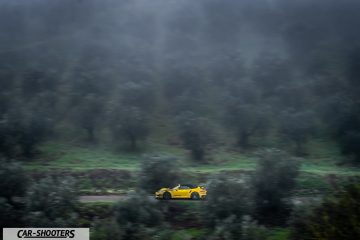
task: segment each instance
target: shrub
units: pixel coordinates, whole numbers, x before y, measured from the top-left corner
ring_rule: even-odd
[[[156,228],[161,226],[163,221],[163,216],[157,205],[157,203],[154,199],[150,199],[145,193],[135,193],[137,194],[130,195],[128,200],[118,202],[114,207],[115,219],[118,226],[121,230],[122,234],[122,239],[148,239],[156,233]]]
[[[203,218],[208,227],[216,229],[212,234],[214,239],[236,239],[241,237],[242,231],[241,227],[242,225],[243,217],[250,214],[252,210],[252,195],[250,189],[243,183],[238,182],[233,179],[230,179],[222,175],[220,175],[210,180],[208,190],[209,194],[207,200],[204,204],[203,211]]]
[[[260,223],[273,224],[281,224],[285,223],[287,217],[290,212],[290,205],[287,199],[290,197],[291,193],[295,186],[295,181],[299,171],[299,161],[295,158],[291,157],[282,151],[273,149],[268,149],[258,153],[259,159],[252,181],[255,193],[255,215]]]
[[[71,178],[61,179],[45,178],[31,187],[26,198],[26,211],[27,213],[25,219],[28,224],[34,227],[64,227],[69,226],[74,227],[76,223],[77,217],[78,197],[74,187],[74,182]]]
[[[299,214],[298,216],[293,217],[291,238],[295,240],[300,239],[318,239],[335,240],[339,239],[346,240],[360,239],[360,187],[359,178],[346,185],[339,190],[332,196],[325,199],[321,205],[315,208],[312,212]]]
[[[208,119],[201,117],[197,117],[194,113],[190,112],[186,112],[177,117],[178,123],[179,135],[183,143],[185,148],[191,151],[192,158],[198,161],[204,161],[207,149],[209,145],[213,142],[214,138],[212,134],[212,129]]]
[[[141,166],[140,175],[139,187],[145,190],[150,193],[153,193],[160,188],[165,187],[171,187],[177,185],[181,174],[179,171],[179,167],[177,166],[176,159],[172,157],[149,157],[144,159]]]
[[[4,159],[0,159],[0,218],[0,226],[9,227],[17,227],[22,225],[22,218],[24,207],[22,203],[19,199],[25,195],[27,179],[25,172],[20,164],[13,162],[9,162]]]

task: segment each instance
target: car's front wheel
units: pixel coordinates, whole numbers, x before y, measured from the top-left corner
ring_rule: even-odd
[[[191,199],[194,200],[199,200],[200,198],[199,194],[195,192],[191,194]]]
[[[171,198],[171,194],[169,192],[165,192],[163,195],[163,199],[166,200],[170,200]]]

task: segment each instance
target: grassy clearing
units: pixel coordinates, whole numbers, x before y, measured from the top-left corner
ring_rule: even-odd
[[[44,170],[57,170],[64,169],[74,171],[98,169],[115,169],[133,171],[138,170],[142,159],[144,158],[145,153],[131,153],[117,152],[110,148],[105,146],[90,146],[72,145],[56,142],[48,142],[40,147],[42,154],[35,160],[25,164],[26,169],[39,171]],[[256,165],[256,158],[251,154],[245,154],[234,151],[222,150],[213,153],[212,160],[209,164],[197,164],[192,162],[187,159],[186,151],[178,147],[165,145],[155,142],[151,152],[145,152],[150,155],[158,153],[176,156],[181,160],[182,166],[185,170],[190,172],[211,173],[225,171],[251,171],[255,169]],[[312,153],[308,158],[303,161],[301,169],[302,172],[320,175],[326,175],[331,174],[347,176],[360,175],[360,169],[347,166],[338,167],[336,164],[339,154],[333,147],[325,148],[326,144],[322,142],[314,145],[317,150]]]
[[[33,161],[26,164],[26,168],[30,170],[45,170],[58,169],[81,170],[105,168],[131,170],[137,170],[139,166],[139,159],[141,158],[141,154],[125,154],[123,153],[119,154],[115,153],[109,149],[99,146],[95,147],[75,146],[66,145],[61,143],[54,142],[50,142],[43,145],[40,149],[42,153],[38,158]]]

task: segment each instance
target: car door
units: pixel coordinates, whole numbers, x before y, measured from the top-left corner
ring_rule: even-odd
[[[189,186],[185,185],[181,185],[178,190],[178,194],[179,198],[189,198],[190,196],[191,188]]]
[[[171,192],[172,193],[172,197],[175,198],[181,198],[181,192],[179,188],[180,188],[180,185],[179,185],[175,187],[174,187]]]

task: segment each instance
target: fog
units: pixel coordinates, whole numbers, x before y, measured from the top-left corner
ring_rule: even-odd
[[[48,0],[0,0],[0,193],[0,225],[15,227],[22,226],[57,227],[90,227],[92,239],[140,239],[232,239],[251,240],[262,239],[356,239],[359,234],[358,204],[360,151],[360,0]],[[181,182],[209,190],[205,201],[154,201],[154,195],[165,200],[175,197],[168,192]],[[112,199],[118,203],[83,203],[84,199]],[[192,194],[185,198],[199,199],[200,195]]]

